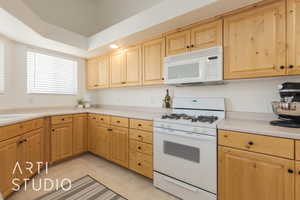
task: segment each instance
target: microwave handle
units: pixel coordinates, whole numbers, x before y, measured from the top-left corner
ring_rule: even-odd
[[[179,182],[168,177],[164,177],[164,180],[171,183],[183,188],[189,190],[193,192],[197,192],[197,189],[194,188],[186,184]]]
[[[203,140],[214,141],[216,140],[216,137],[214,136],[205,135],[201,134],[196,134],[185,132],[178,131],[169,129],[155,128],[154,129],[154,134],[162,134],[173,135],[189,138],[199,139]]]

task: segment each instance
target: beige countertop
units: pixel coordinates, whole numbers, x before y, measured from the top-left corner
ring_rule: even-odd
[[[0,126],[4,126],[20,122],[37,118],[58,115],[88,113],[103,114],[107,115],[124,117],[148,120],[152,120],[159,117],[164,113],[169,112],[169,111],[165,109],[149,108],[138,108],[132,107],[114,106],[109,107],[91,108],[88,109],[68,108],[51,108],[29,109],[20,109],[0,111],[0,115],[13,114],[23,114],[18,117],[5,120],[0,120]]]
[[[244,113],[240,114],[235,112],[234,116],[229,116],[224,120],[217,124],[218,129],[234,131],[240,132],[249,133],[260,135],[272,136],[285,138],[296,139],[300,139],[300,128],[289,128],[281,127],[270,125],[270,121],[275,120],[276,120],[276,116],[272,114],[267,114],[255,113],[257,114],[249,113]]]

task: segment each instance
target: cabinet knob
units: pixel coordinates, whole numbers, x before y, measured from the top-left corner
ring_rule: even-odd
[[[185,47],[188,48],[190,48],[190,46]]]
[[[300,171],[298,173],[300,176]]]
[[[293,174],[295,172],[291,169],[288,169],[288,173]]]
[[[251,141],[247,143],[251,146],[254,145],[254,142]]]
[[[56,129],[52,129],[52,132],[56,131],[54,130]]]
[[[105,119],[102,118],[99,120],[103,121]]]
[[[141,150],[141,147],[139,145],[138,149]]]
[[[280,66],[280,69],[285,69],[285,66]]]
[[[195,46],[193,44],[189,47],[193,48]]]
[[[139,135],[137,136],[140,138],[143,136]]]
[[[109,128],[108,127],[107,131],[113,131],[113,129]]]
[[[289,65],[289,69],[293,69],[295,67],[293,65]]]
[[[138,124],[139,127],[143,126],[141,125],[143,124]]]
[[[62,122],[63,121],[66,119],[62,118]]]
[[[164,80],[164,78],[161,79]]]
[[[138,166],[141,166],[141,163],[138,163]]]
[[[120,121],[115,121],[118,123],[120,123]]]

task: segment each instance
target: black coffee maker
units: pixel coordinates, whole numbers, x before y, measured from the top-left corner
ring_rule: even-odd
[[[272,121],[270,122],[271,124],[272,125],[284,127],[296,128],[300,128],[300,83],[294,82],[286,82],[280,85],[279,86],[279,91],[281,99],[280,101],[276,101],[272,102],[272,104],[273,112],[278,115],[280,120]]]

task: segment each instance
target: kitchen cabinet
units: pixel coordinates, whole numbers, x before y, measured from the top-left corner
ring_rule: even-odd
[[[126,86],[135,86],[143,84],[142,83],[141,77],[142,79],[142,52],[141,45],[136,45],[138,46],[131,47],[124,50],[123,53],[124,66],[125,70],[124,70],[126,75],[125,78],[125,82]]]
[[[296,160],[300,161],[300,140],[297,140],[295,144],[296,146],[295,151],[296,149],[296,154],[295,152],[296,156]]]
[[[69,157],[73,155],[73,130],[72,123],[64,123],[60,124],[52,125],[51,144],[51,161],[53,162],[61,160]]]
[[[96,154],[96,124],[97,123],[96,120],[97,120],[96,115],[92,114],[89,114],[88,121],[88,151],[93,153]]]
[[[222,20],[212,22],[208,23],[199,25],[190,29],[175,33],[166,36],[166,55],[169,56],[187,52],[201,49],[208,48],[215,46],[221,46],[222,44]]]
[[[143,43],[143,85],[162,84],[163,82],[163,66],[165,54],[165,38],[161,38],[153,40]]]
[[[96,151],[95,153],[100,156],[104,158],[109,160],[110,158],[110,140],[111,132],[109,127],[104,125],[105,124],[100,124],[96,126],[95,131],[95,140],[97,145],[96,146]]]
[[[126,76],[125,78],[126,73],[124,65],[123,52],[122,50],[115,52],[110,55],[110,87],[120,87],[125,86],[126,82]]]
[[[87,70],[86,68],[87,74],[87,88],[90,90],[96,89],[97,88],[98,80],[98,68],[99,58],[97,57],[95,58],[89,59],[87,62]]]
[[[128,167],[128,128],[124,128],[113,126],[111,126],[110,132],[110,145],[111,161],[112,161],[124,167]]]
[[[87,129],[88,127],[87,114],[77,114],[79,115],[74,115],[73,120],[73,154],[78,154],[83,153],[87,151]]]
[[[13,186],[12,181],[15,176],[12,172],[14,168],[17,161],[17,157],[18,147],[20,139],[20,137],[15,137],[15,138],[0,142],[0,158],[1,162],[0,171],[0,178],[1,176],[0,183],[0,190],[4,197],[8,196],[12,191],[11,190]]]
[[[296,163],[296,174],[295,172],[296,177],[295,182],[296,180],[295,184],[295,188],[296,188],[295,192],[296,192],[295,200],[300,200],[300,189],[299,191],[300,185],[300,163],[298,160]]]
[[[295,168],[294,161],[261,154],[224,147],[219,147],[219,181],[218,179],[219,187],[219,200],[273,200],[293,200],[295,191],[294,182],[295,177],[294,174]]]
[[[300,19],[300,1],[298,0],[287,0],[287,41],[288,45],[287,58],[287,74],[290,75],[299,75],[300,73],[300,62],[299,58],[300,54],[299,55],[300,49]]]
[[[93,58],[87,61],[87,81],[88,89],[90,90],[102,88],[108,88],[109,86],[109,57],[106,55],[104,55],[100,57]]]
[[[248,78],[267,77],[284,75],[287,73],[286,64],[286,10],[285,1],[277,1],[274,3],[259,7],[255,7],[250,10],[228,16],[224,18],[224,79],[237,79]]]

